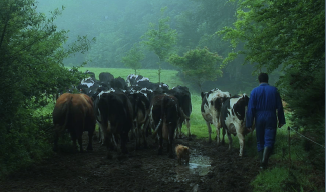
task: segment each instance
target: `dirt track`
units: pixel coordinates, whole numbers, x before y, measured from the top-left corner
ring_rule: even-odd
[[[181,165],[177,165],[177,160],[168,158],[165,147],[162,156],[157,155],[157,147],[151,139],[148,148],[134,151],[132,142],[128,144],[129,153],[127,157],[121,159],[116,157],[111,160],[106,159],[106,148],[100,145],[95,141],[93,145],[94,151],[82,153],[60,153],[40,164],[34,165],[24,171],[17,172],[9,177],[5,180],[0,181],[1,191],[140,191],[165,191],[169,192],[178,191],[217,191],[221,192],[226,191],[252,191],[250,183],[258,173],[258,160],[252,157],[238,157],[238,149],[227,151],[227,144],[216,148],[216,143],[208,144],[204,139],[194,139],[191,141],[185,138],[175,140],[175,144],[183,144],[189,146],[192,151],[189,166]],[[85,137],[83,143],[85,147],[87,142]]]

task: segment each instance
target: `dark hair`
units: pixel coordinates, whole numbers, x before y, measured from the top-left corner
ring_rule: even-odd
[[[267,73],[260,73],[258,77],[259,83],[264,82],[268,83],[268,80],[269,78]]]

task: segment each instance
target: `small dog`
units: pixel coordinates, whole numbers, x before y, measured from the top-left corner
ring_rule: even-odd
[[[190,154],[190,152],[189,147],[185,146],[179,144],[179,146],[178,144],[175,148],[175,150],[177,157],[177,159],[180,166],[181,164],[181,160],[184,159],[187,166],[189,164]]]

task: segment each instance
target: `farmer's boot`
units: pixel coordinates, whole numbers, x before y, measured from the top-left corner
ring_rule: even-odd
[[[263,154],[264,150],[262,150],[258,152],[259,161],[260,165],[261,168],[262,166]]]
[[[264,150],[262,162],[261,166],[262,165],[260,168],[262,169],[266,169],[268,164],[268,160],[271,153],[272,149],[271,147],[265,147]]]

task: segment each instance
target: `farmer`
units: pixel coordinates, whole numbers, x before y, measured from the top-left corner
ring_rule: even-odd
[[[260,73],[258,78],[260,85],[252,90],[248,106],[246,122],[246,126],[250,132],[255,118],[256,133],[257,139],[257,147],[259,155],[260,161],[260,169],[266,169],[268,164],[268,160],[273,148],[275,141],[277,126],[277,117],[278,115],[278,127],[281,128],[285,123],[285,118],[281,98],[279,93],[276,87],[270,86],[268,83],[268,73]],[[276,114],[277,109],[277,116]]]

